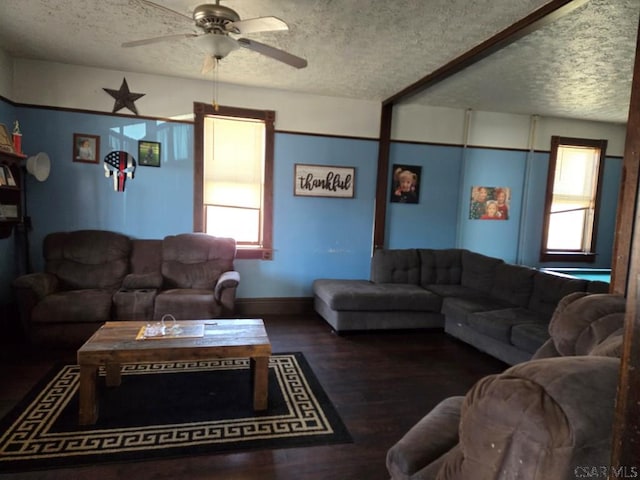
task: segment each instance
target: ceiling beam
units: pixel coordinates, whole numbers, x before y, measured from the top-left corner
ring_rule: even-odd
[[[544,27],[564,16],[585,4],[589,0],[553,0],[524,18],[429,74],[383,101],[383,105],[393,104],[419,93],[449,77],[474,64],[532,32]]]

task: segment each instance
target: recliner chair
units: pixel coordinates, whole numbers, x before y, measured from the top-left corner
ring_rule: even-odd
[[[518,364],[499,374],[487,376],[476,383],[466,395],[445,399],[408,431],[387,453],[387,468],[393,480],[509,480],[518,479],[529,480],[570,479],[579,478],[580,474],[609,464],[612,427],[623,331],[625,299],[616,295],[579,293],[567,295],[559,304],[549,326],[551,339],[537,351],[532,360]]]

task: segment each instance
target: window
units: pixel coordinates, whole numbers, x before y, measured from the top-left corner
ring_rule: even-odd
[[[603,162],[606,154],[607,141],[559,137],[553,135],[552,140],[547,185],[541,256],[541,261],[593,262],[595,258],[596,237]]]
[[[195,103],[195,168],[194,191],[194,230],[217,236],[234,237],[238,247],[237,258],[270,259],[272,254],[272,208],[274,129],[275,112],[219,106],[216,111],[210,104]]]

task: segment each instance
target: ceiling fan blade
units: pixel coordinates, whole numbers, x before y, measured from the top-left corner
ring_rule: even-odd
[[[207,54],[205,56],[201,70],[201,74],[206,74],[210,72],[215,69],[217,64],[217,60],[214,56]]]
[[[187,38],[197,37],[199,35],[192,33],[184,34],[167,35],[159,37],[155,37],[141,40],[133,41],[122,43],[121,47],[134,47],[161,42],[177,40]]]
[[[149,0],[138,0],[142,3],[148,6],[162,10],[182,17],[186,19],[191,22],[194,21],[192,17],[188,16],[164,6],[156,3]]]
[[[239,45],[284,63],[296,68],[303,68],[307,66],[307,60],[271,46],[252,40],[244,38],[239,38],[237,41]]]
[[[288,25],[282,20],[276,17],[270,16],[266,17],[259,17],[227,23],[224,28],[233,33],[240,34],[246,34],[271,31],[277,31],[288,30]]]

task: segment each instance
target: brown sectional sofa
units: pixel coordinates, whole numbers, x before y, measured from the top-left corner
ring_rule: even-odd
[[[444,328],[446,332],[510,364],[515,364],[529,359],[549,337],[547,328],[555,307],[562,298],[571,292],[608,293],[608,283],[564,277],[520,265],[509,264],[501,260],[464,249],[380,249],[373,253],[370,280],[317,279],[313,285],[315,310],[338,332],[373,329]]]
[[[23,329],[28,339],[37,344],[79,345],[106,321],[115,320],[157,321],[165,314],[171,314],[177,319],[208,318],[231,315],[234,309],[235,295],[240,278],[233,265],[236,249],[235,240],[228,238],[220,238],[198,233],[189,233],[168,236],[163,239],[134,239],[115,232],[95,230],[68,231],[48,234],[43,241],[44,271],[21,276],[13,282]]]

